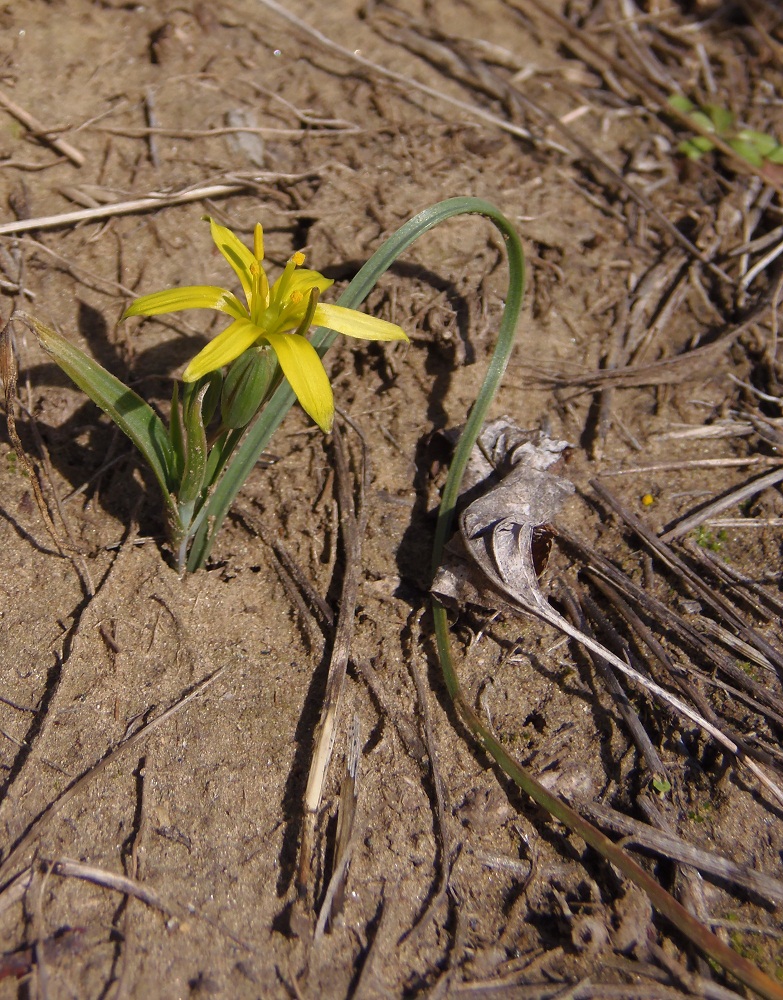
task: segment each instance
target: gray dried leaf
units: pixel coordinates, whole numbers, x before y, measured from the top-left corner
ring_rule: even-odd
[[[431,589],[434,597],[447,606],[459,606],[467,601],[496,610],[509,609],[533,614],[598,655],[613,667],[684,717],[694,722],[733,755],[740,752],[736,742],[679,697],[638,672],[592,637],[582,632],[551,607],[539,588],[533,555],[534,530],[553,516],[573,489],[572,483],[519,461],[505,477],[466,508],[460,519],[460,541],[464,551],[454,558],[454,542],[445,547],[447,560],[438,571]],[[750,758],[742,762],[779,802],[783,804],[783,790]],[[541,456],[546,461],[551,447],[532,444],[534,464]],[[530,450],[516,447],[513,456],[526,454]],[[481,450],[488,464],[492,464],[487,456],[486,439]]]
[[[495,488],[471,504],[461,515],[460,524],[463,539],[469,552],[495,587],[522,605],[537,605],[542,601],[533,554],[533,529],[550,521],[573,491],[573,485],[568,481],[525,465],[519,465]]]
[[[509,417],[504,416],[486,423],[471,453],[463,478],[463,492],[467,493],[480,483],[496,481],[514,467],[521,464],[543,471],[562,458],[562,453],[571,446],[568,442],[551,438],[544,431],[519,428]]]
[[[542,432],[522,430],[505,417],[487,424],[472,452],[466,472],[464,492],[474,492],[478,484],[487,483],[488,489],[467,507],[460,517],[461,544],[455,541],[447,547],[448,561],[436,576],[432,592],[450,606],[465,601],[493,608],[506,604],[539,607],[544,600],[539,591],[533,549],[534,530],[552,520],[574,488],[570,482],[544,471],[560,458],[568,443],[554,440]]]

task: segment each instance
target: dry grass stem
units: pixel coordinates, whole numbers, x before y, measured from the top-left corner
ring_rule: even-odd
[[[451,870],[455,857],[456,849],[447,820],[449,812],[446,801],[445,785],[440,768],[439,759],[428,695],[414,652],[409,657],[409,668],[413,677],[422,716],[425,742],[436,807],[435,814],[440,848],[437,872],[437,882],[438,886],[421,918],[400,939],[406,941],[423,932],[444,902],[449,891]]]
[[[589,649],[593,649],[608,660],[616,668],[687,718],[696,723],[725,749],[730,751],[740,763],[747,767],[778,802],[783,803],[783,789],[765,773],[753,758],[759,756],[768,767],[772,763],[767,755],[748,745],[735,735],[727,735],[725,728],[717,719],[713,722],[691,708],[682,701],[630,668],[607,650],[602,652],[602,648],[565,623],[561,625],[556,622],[553,612],[551,623],[566,632]],[[573,536],[561,530],[559,534],[569,545],[582,550],[591,566],[591,570],[607,576],[613,582],[618,583],[623,590],[640,597],[651,606],[656,606],[659,614],[666,614],[669,622],[699,650],[704,650],[704,641],[695,633],[689,634],[690,630],[663,606],[656,602],[616,571],[609,563],[583,547]],[[725,656],[720,662],[723,668],[744,676],[743,672]],[[745,677],[745,682],[769,700],[769,695],[749,678]]]
[[[456,52],[444,68],[457,79],[470,83],[477,89],[494,97],[502,97],[507,106],[517,104],[529,110],[538,118],[565,137],[572,149],[576,149],[603,172],[622,190],[655,219],[676,243],[687,251],[689,255],[707,265],[724,280],[731,282],[731,278],[716,265],[675,226],[652,202],[588,144],[580,139],[564,121],[530,98],[516,86],[503,84],[485,71],[476,79],[477,63],[472,63],[473,75],[468,74],[461,68],[455,73]],[[422,39],[409,31],[405,36],[405,44],[411,49],[431,61],[433,48],[422,49]],[[495,118],[473,106],[473,112],[505,131],[520,136],[520,131],[510,122]],[[567,155],[573,155],[568,149],[524,131],[523,137],[542,146]],[[440,98],[458,106],[469,107],[443,94],[439,94]],[[442,71],[444,67],[442,59],[436,61]],[[437,51],[440,55],[445,49],[441,45]],[[415,84],[417,88],[427,91],[421,84]],[[260,0],[270,4],[272,0]]]
[[[724,597],[705,584],[701,577],[696,573],[660,538],[653,533],[636,515],[614,498],[600,482],[593,480],[590,484],[598,495],[635,533],[644,544],[670,569],[682,577],[703,602],[738,631],[745,641],[754,646],[783,670],[783,654],[774,648],[759,634],[745,623],[738,613]],[[776,470],[768,475],[776,477],[776,482],[783,478],[783,470]]]
[[[273,0],[259,0],[259,2],[293,25],[301,32],[313,39],[323,48],[339,56],[341,60],[360,66],[377,76],[392,80],[406,91],[417,91],[487,122],[519,138],[533,140],[529,131],[507,120],[492,114],[478,106],[455,98],[443,91],[439,91],[403,74],[395,72],[368,59],[356,52],[339,45]],[[554,147],[563,152],[568,152],[559,147]]]
[[[83,166],[85,162],[85,156],[71,144],[65,140],[51,134],[41,122],[14,101],[4,92],[0,91],[0,104],[15,118],[28,129],[35,138],[48,145],[67,158],[77,167]]]
[[[629,699],[607,662],[599,655],[591,650],[590,657],[609,690],[613,704],[622,717],[630,734],[643,758],[651,775],[662,780],[669,775],[657,751],[654,747]],[[585,593],[581,598],[581,604],[591,618],[600,623],[604,643],[618,655],[627,655],[617,633],[612,629],[596,603]],[[588,624],[575,596],[567,588],[562,587],[559,595],[573,624],[586,634],[591,634]]]
[[[4,385],[6,419],[9,437],[17,457],[27,473],[41,517],[58,553],[64,557],[68,551],[68,547],[62,539],[53,519],[42,490],[37,470],[30,459],[20,439],[16,426],[15,408],[18,402],[16,392],[18,377],[18,369],[13,345],[10,324],[10,320],[0,334],[0,376]]]
[[[156,126],[134,127],[102,126],[97,130],[112,135],[153,139],[157,136],[186,139],[196,139],[241,134],[245,134],[293,139],[312,138],[333,138],[343,132],[354,134],[364,131],[357,126],[345,122],[330,128],[313,128],[304,133],[301,128],[284,128],[241,126],[229,126],[207,129],[181,129]]]
[[[342,908],[347,878],[352,855],[361,834],[361,827],[357,822],[357,809],[359,792],[360,728],[358,716],[354,715],[348,750],[346,757],[346,771],[340,789],[334,866],[319,914],[314,934],[314,945],[323,938],[328,923],[332,922]]]
[[[639,586],[596,551],[586,546],[573,535],[560,528],[557,535],[587,563],[589,576],[609,581],[627,600],[626,607],[631,602],[660,627],[670,630],[697,658],[705,658],[718,669],[726,673],[767,707],[774,709],[778,699],[766,686],[757,682],[738,667],[733,659],[725,655],[719,647],[710,641],[681,616]],[[661,662],[675,675],[687,680],[687,670],[678,666],[663,652]],[[643,638],[651,632],[638,631]],[[650,648],[655,651],[656,645],[654,640]]]
[[[559,26],[569,40],[576,43],[585,55],[586,60],[603,72],[608,66],[622,78],[630,83],[659,110],[665,110],[668,116],[675,119],[689,132],[697,132],[710,140],[741,174],[753,174],[780,191],[781,187],[768,177],[761,175],[761,171],[738,153],[721,136],[709,131],[689,116],[668,104],[668,88],[662,90],[660,85],[651,84],[648,78],[636,69],[632,61],[616,57],[592,40],[591,36],[559,13],[549,8],[540,0],[523,0],[539,13]],[[522,13],[522,0],[514,0],[510,5]]]
[[[357,484],[358,498],[355,502],[350,483],[351,477],[341,431],[336,424],[332,434],[344,559],[344,573],[339,610],[332,649],[323,706],[314,741],[314,747],[305,794],[305,814],[303,823],[298,880],[301,891],[306,889],[309,879],[316,823],[322,799],[325,780],[333,749],[349,657],[362,563],[362,543],[367,524],[368,512],[365,498],[369,480],[369,471],[365,445],[362,441],[362,465]]]
[[[176,205],[186,204],[207,199],[222,198],[254,190],[259,185],[285,180],[294,181],[319,175],[319,171],[311,171],[301,174],[259,173],[227,180],[222,183],[191,187],[174,193],[162,193],[154,192],[139,198],[51,216],[20,220],[15,222],[0,224],[0,235],[10,235],[42,229],[51,229],[69,227],[82,222],[101,220],[125,215],[149,212]]]
[[[187,915],[188,910],[165,901],[154,891],[135,879],[94,866],[69,859],[57,859],[51,863],[51,873],[58,876],[82,879],[111,890],[137,899],[149,906],[169,916],[174,916],[182,919]]]
[[[701,469],[741,468],[756,466],[764,467],[769,466],[778,467],[783,463],[781,459],[757,455],[741,458],[693,459],[636,466],[618,469],[603,469],[598,473],[602,477],[636,475],[670,471],[696,470]]]
[[[777,469],[769,473],[732,490],[679,520],[673,526],[660,535],[660,540],[665,543],[681,537],[700,525],[731,507],[735,507],[766,489],[776,485],[783,480],[783,469]]]
[[[306,630],[311,649],[320,649],[323,645],[323,633],[334,626],[334,616],[332,610],[281,542],[270,537],[264,526],[262,516],[249,509],[240,503],[235,503],[230,514],[267,545],[274,555],[279,578],[289,599],[296,608],[301,622]],[[319,631],[313,620],[318,620],[324,632]]]

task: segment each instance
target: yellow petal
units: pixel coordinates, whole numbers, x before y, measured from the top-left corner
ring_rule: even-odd
[[[287,286],[287,293],[289,294],[294,291],[299,291],[305,294],[315,287],[319,289],[319,292],[323,292],[334,284],[333,279],[328,279],[318,272],[313,270],[298,268],[290,275]]]
[[[266,339],[275,351],[282,370],[304,410],[326,434],[331,430],[334,416],[334,405],[332,389],[320,358],[311,343],[303,337],[295,334],[266,334]]]
[[[251,268],[256,262],[254,254],[245,246],[231,230],[214,222],[210,217],[206,217],[210,223],[212,237],[218,249],[236,273],[242,285],[249,306],[250,306],[252,285]]]
[[[191,309],[214,309],[225,313],[236,319],[247,318],[247,312],[235,295],[229,291],[215,286],[186,286],[149,294],[136,299],[123,313],[122,320],[134,316],[151,316]]]
[[[193,382],[210,372],[229,364],[237,358],[264,334],[261,330],[247,319],[243,318],[236,321],[216,337],[190,361],[182,376],[184,382]]]
[[[314,325],[323,326],[345,335],[364,340],[381,341],[408,340],[407,334],[398,325],[340,306],[318,303],[313,320]]]

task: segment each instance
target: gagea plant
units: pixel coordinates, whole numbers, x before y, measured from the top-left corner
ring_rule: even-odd
[[[248,428],[283,382],[324,434],[330,431],[334,415],[333,393],[318,350],[307,337],[313,324],[359,339],[381,341],[408,340],[401,327],[345,307],[320,303],[318,297],[334,283],[316,271],[303,269],[304,254],[296,251],[272,285],[264,269],[263,229],[259,223],[255,228],[252,251],[225,227],[208,218],[213,240],[241,285],[244,301],[227,288],[202,285],[179,287],[136,298],[121,317],[152,316],[192,309],[213,309],[228,316],[231,323],[189,362],[182,376],[182,386],[175,381],[168,429],[144,399],[60,335],[32,317],[26,317],[42,345],[72,380],[107,414],[138,448],[158,480],[165,501],[168,536],[180,572],[202,565],[207,549],[189,564],[188,557],[193,539],[212,512],[211,503],[218,481],[237,489],[250,470],[239,471],[232,462]],[[212,536],[217,528],[214,520],[209,528]]]

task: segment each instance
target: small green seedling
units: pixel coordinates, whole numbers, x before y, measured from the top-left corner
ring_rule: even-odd
[[[652,780],[652,787],[656,794],[662,797],[669,793],[672,787],[668,779],[657,777]]]
[[[705,549],[715,553],[719,553],[728,539],[728,535],[725,529],[721,529],[715,534],[703,525],[699,525],[696,531],[696,544]]]
[[[733,113],[718,105],[709,104],[699,107],[683,95],[676,94],[669,97],[668,103],[671,107],[685,115],[704,132],[711,133],[726,143],[751,166],[760,169],[765,163],[783,165],[783,148],[773,136],[748,129],[737,129]],[[696,160],[715,149],[715,144],[706,134],[700,134],[692,138],[684,140],[677,145],[677,151],[692,160]]]

